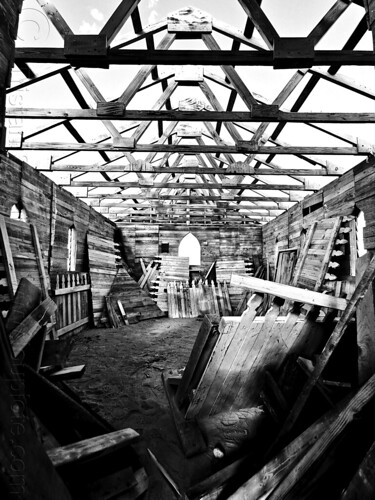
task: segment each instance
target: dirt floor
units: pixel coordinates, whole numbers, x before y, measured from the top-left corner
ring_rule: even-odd
[[[129,427],[137,431],[141,436],[146,447],[150,449],[165,468],[182,491],[209,475],[215,467],[207,453],[187,459],[184,455],[180,445],[161,378],[162,371],[169,369],[180,369],[186,365],[201,324],[201,319],[179,319],[159,318],[141,322],[117,329],[91,329],[77,334],[69,359],[69,365],[86,364],[86,369],[82,378],[69,382],[69,386],[75,391],[82,400],[117,429]],[[167,500],[177,498],[176,494],[160,473],[153,466],[147,498],[154,500]]]

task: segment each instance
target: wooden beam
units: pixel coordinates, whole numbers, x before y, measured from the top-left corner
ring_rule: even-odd
[[[306,188],[302,185],[264,184],[242,183],[234,182],[236,183],[226,182],[224,178],[222,183],[216,182],[155,182],[151,181],[151,184],[147,184],[147,187],[162,189],[224,189],[275,190],[298,191],[302,191],[306,190],[311,191],[317,191],[319,188]],[[73,187],[90,187],[94,188],[101,187],[128,189],[133,188],[141,188],[145,186],[139,182],[117,181],[72,181],[69,183],[59,183],[59,185],[67,185]]]
[[[259,175],[286,176],[329,176],[336,177],[345,172],[344,168],[339,170],[322,168],[318,169],[300,169],[296,168],[292,169],[288,168],[282,169],[262,168],[255,169],[255,168],[244,164],[243,162],[239,162],[225,168],[221,167],[186,167],[179,165],[168,167],[161,167],[150,164],[143,167],[135,164],[99,165],[81,165],[77,164],[63,165],[53,164],[47,168],[37,168],[41,171],[59,171],[82,172],[118,172],[125,173],[138,171],[147,173],[151,172],[158,173],[206,174],[241,175],[250,175],[255,174]]]
[[[222,64],[221,68],[224,73],[227,77],[237,92],[241,97],[245,103],[249,108],[251,110],[253,106],[257,106],[257,102],[251,93],[248,88],[242,80],[239,75],[235,70],[233,66],[223,66]],[[214,51],[221,51],[220,47],[212,35],[213,34],[203,34],[202,37],[203,42],[205,43],[209,50]]]
[[[250,212],[255,209],[262,209],[272,211],[281,211],[286,210],[291,207],[290,202],[278,203],[273,205],[237,204],[231,204],[227,202],[222,204],[214,205],[199,203],[192,203],[188,205],[184,203],[170,204],[165,204],[157,202],[127,203],[109,203],[103,204],[90,198],[90,206],[95,207],[104,207],[109,208],[114,207],[124,209],[136,209],[140,212],[146,213],[143,210],[156,210],[152,213],[156,213],[160,210],[161,212],[166,211],[170,211],[172,212],[187,209],[196,210],[194,209],[208,211],[218,211],[222,210],[237,211],[242,210]]]
[[[336,297],[308,290],[290,286],[257,278],[241,276],[233,274],[231,280],[231,285],[250,289],[255,292],[268,294],[293,301],[311,305],[331,308],[343,311],[347,306],[349,302],[345,299]]]
[[[323,37],[332,26],[346,10],[349,6],[351,2],[344,0],[338,0],[328,11],[310,33],[307,38],[314,46]]]
[[[279,37],[275,29],[256,0],[239,0],[239,2],[242,7],[251,21],[254,25],[268,47],[268,48],[272,49],[274,44],[275,39]]]
[[[352,112],[289,112],[278,110],[278,106],[266,105],[255,105],[249,112],[237,111],[188,111],[155,109],[151,110],[128,110],[117,108],[111,103],[98,103],[99,107],[97,110],[68,108],[57,109],[49,108],[25,108],[11,107],[6,110],[6,118],[61,119],[90,120],[114,120],[145,121],[154,120],[177,121],[193,121],[254,122],[264,120],[268,122],[319,123],[375,123],[375,113],[369,112],[356,113]]]
[[[234,52],[230,50],[216,50],[212,51],[202,50],[163,50],[157,49],[150,51],[143,49],[113,49],[109,50],[106,58],[100,58],[93,56],[84,59],[70,58],[65,55],[62,48],[20,48],[15,51],[15,64],[30,63],[43,63],[68,64],[93,67],[102,67],[104,63],[111,65],[179,65],[183,64],[215,66],[263,66],[274,67],[273,51],[258,52],[245,50]],[[375,62],[375,56],[372,51],[364,50],[315,50],[311,62],[311,66],[328,66],[338,64],[342,66],[373,66]],[[291,65],[294,60],[291,56]]]
[[[87,196],[79,196],[83,199],[89,198],[104,199],[149,199],[172,200],[185,200],[197,201],[197,195],[183,195],[177,194],[159,195],[151,193],[146,193],[144,192],[136,194],[125,194],[121,193],[111,194],[101,194],[91,192],[90,191]],[[223,198],[221,195],[205,195],[204,199],[211,201],[236,202],[253,202],[266,201],[278,203],[279,202],[290,202],[290,196],[277,197],[279,196],[254,196],[232,195],[227,198]]]
[[[138,91],[147,78],[152,72],[154,70],[155,64],[152,63],[151,65],[147,65],[140,69],[138,73],[130,83],[127,88],[118,99],[119,102],[124,104],[125,108],[134,96]],[[156,51],[165,54],[170,52],[166,50],[171,46],[175,39],[175,35],[167,33],[164,37],[159,44]],[[146,50],[146,52],[155,52]],[[134,63],[138,65],[140,63]]]
[[[177,153],[179,152],[187,154],[206,153],[239,153],[248,154],[252,153],[265,154],[279,154],[286,155],[293,154],[342,155],[359,155],[366,156],[371,154],[371,150],[358,150],[354,147],[298,146],[259,146],[250,142],[244,141],[237,145],[204,145],[176,144],[172,145],[166,144],[142,144],[132,145],[135,143],[129,138],[124,138],[128,145],[116,145],[112,143],[84,143],[80,144],[76,143],[40,142],[25,142],[21,145],[7,146],[7,150],[50,150],[73,151],[119,151]]]
[[[363,4],[366,10],[367,18],[368,29],[372,32],[373,46],[375,50],[375,1],[373,0],[364,0]]]

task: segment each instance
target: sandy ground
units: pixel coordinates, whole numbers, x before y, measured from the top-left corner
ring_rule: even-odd
[[[200,456],[187,459],[184,455],[180,445],[163,386],[161,375],[163,370],[183,368],[187,362],[201,324],[201,319],[179,319],[159,318],[142,322],[117,329],[90,329],[77,335],[69,360],[69,364],[86,364],[86,370],[82,378],[68,383],[82,400],[117,429],[129,427],[139,432],[146,447],[150,449],[182,490],[209,475],[207,456]],[[153,466],[147,498],[154,500],[160,499],[165,500],[177,498],[176,494],[157,470]]]

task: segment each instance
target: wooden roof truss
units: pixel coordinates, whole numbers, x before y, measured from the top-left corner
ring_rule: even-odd
[[[36,0],[65,43],[63,48],[21,47],[16,49],[15,64],[25,76],[24,81],[9,88],[9,94],[61,77],[77,105],[73,108],[8,106],[6,115],[9,120],[16,118],[39,124],[37,128],[9,138],[7,146],[12,153],[39,151],[43,161],[37,167],[58,183],[111,219],[118,221],[179,222],[206,224],[257,224],[267,222],[347,170],[374,151],[373,144],[364,138],[348,134],[351,124],[375,124],[374,90],[349,78],[340,68],[350,66],[374,66],[374,50],[355,50],[368,31],[374,32],[373,1],[337,0],[305,38],[284,38],[279,35],[264,11],[259,0],[238,0],[244,12],[244,31],[232,28],[197,9],[188,7],[151,26],[143,27],[138,6],[141,0],[123,0],[97,35],[75,35],[54,5],[43,0]],[[322,82],[368,100],[368,112],[330,111],[303,111],[303,107]],[[241,75],[241,68],[271,67],[283,74],[288,70],[289,75],[275,97],[270,99],[252,90],[251,80]],[[105,68],[110,80],[112,66],[135,65],[139,68],[117,97],[107,100],[90,72],[92,68]],[[347,38],[343,47],[322,51],[316,46],[348,9],[362,9],[360,20]],[[297,140],[292,143],[284,141],[285,129],[302,126]],[[92,138],[82,127],[85,123],[101,125],[101,133]],[[154,103],[146,109],[140,109],[134,101],[145,94]],[[322,144],[300,144],[301,138],[317,133]],[[42,140],[58,134],[72,141]],[[122,29],[132,23],[132,34],[122,35]],[[186,48],[174,50],[173,45],[182,41]],[[50,69],[39,74],[34,68],[42,69],[47,62]],[[134,44],[146,44],[146,49],[134,48]],[[230,50],[221,48],[222,43],[232,45]],[[223,105],[220,93],[228,99]],[[343,161],[347,156],[352,163]]]

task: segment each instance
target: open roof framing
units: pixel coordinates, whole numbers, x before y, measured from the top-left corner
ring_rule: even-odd
[[[182,8],[150,26],[143,26],[139,0],[122,0],[97,34],[75,34],[56,7],[44,0],[35,0],[35,5],[61,37],[63,46],[17,46],[14,65],[24,74],[22,81],[13,84],[8,90],[10,97],[27,90],[32,107],[14,98],[6,111],[7,121],[22,120],[22,132],[8,134],[8,150],[19,156],[32,154],[36,167],[62,186],[115,221],[176,222],[207,224],[265,223],[344,173],[369,155],[374,154],[375,86],[367,86],[364,78],[354,79],[346,70],[375,66],[373,39],[375,29],[373,0],[357,1],[341,0],[328,2],[329,8],[306,36],[280,36],[260,0],[237,0],[243,11],[243,30],[234,28],[195,7]],[[267,83],[262,96],[251,68],[273,68],[266,74],[275,81],[274,89]],[[53,99],[57,78],[68,95]],[[349,13],[356,21],[346,24],[348,32],[342,37],[342,18]],[[340,41],[331,36],[327,47],[321,42],[336,29],[341,31]],[[118,82],[119,68],[133,68],[130,77],[124,72]],[[361,103],[360,110],[347,105],[352,99]],[[51,92],[49,100],[42,98],[48,88]],[[339,95],[338,104],[334,102],[335,93]]]

